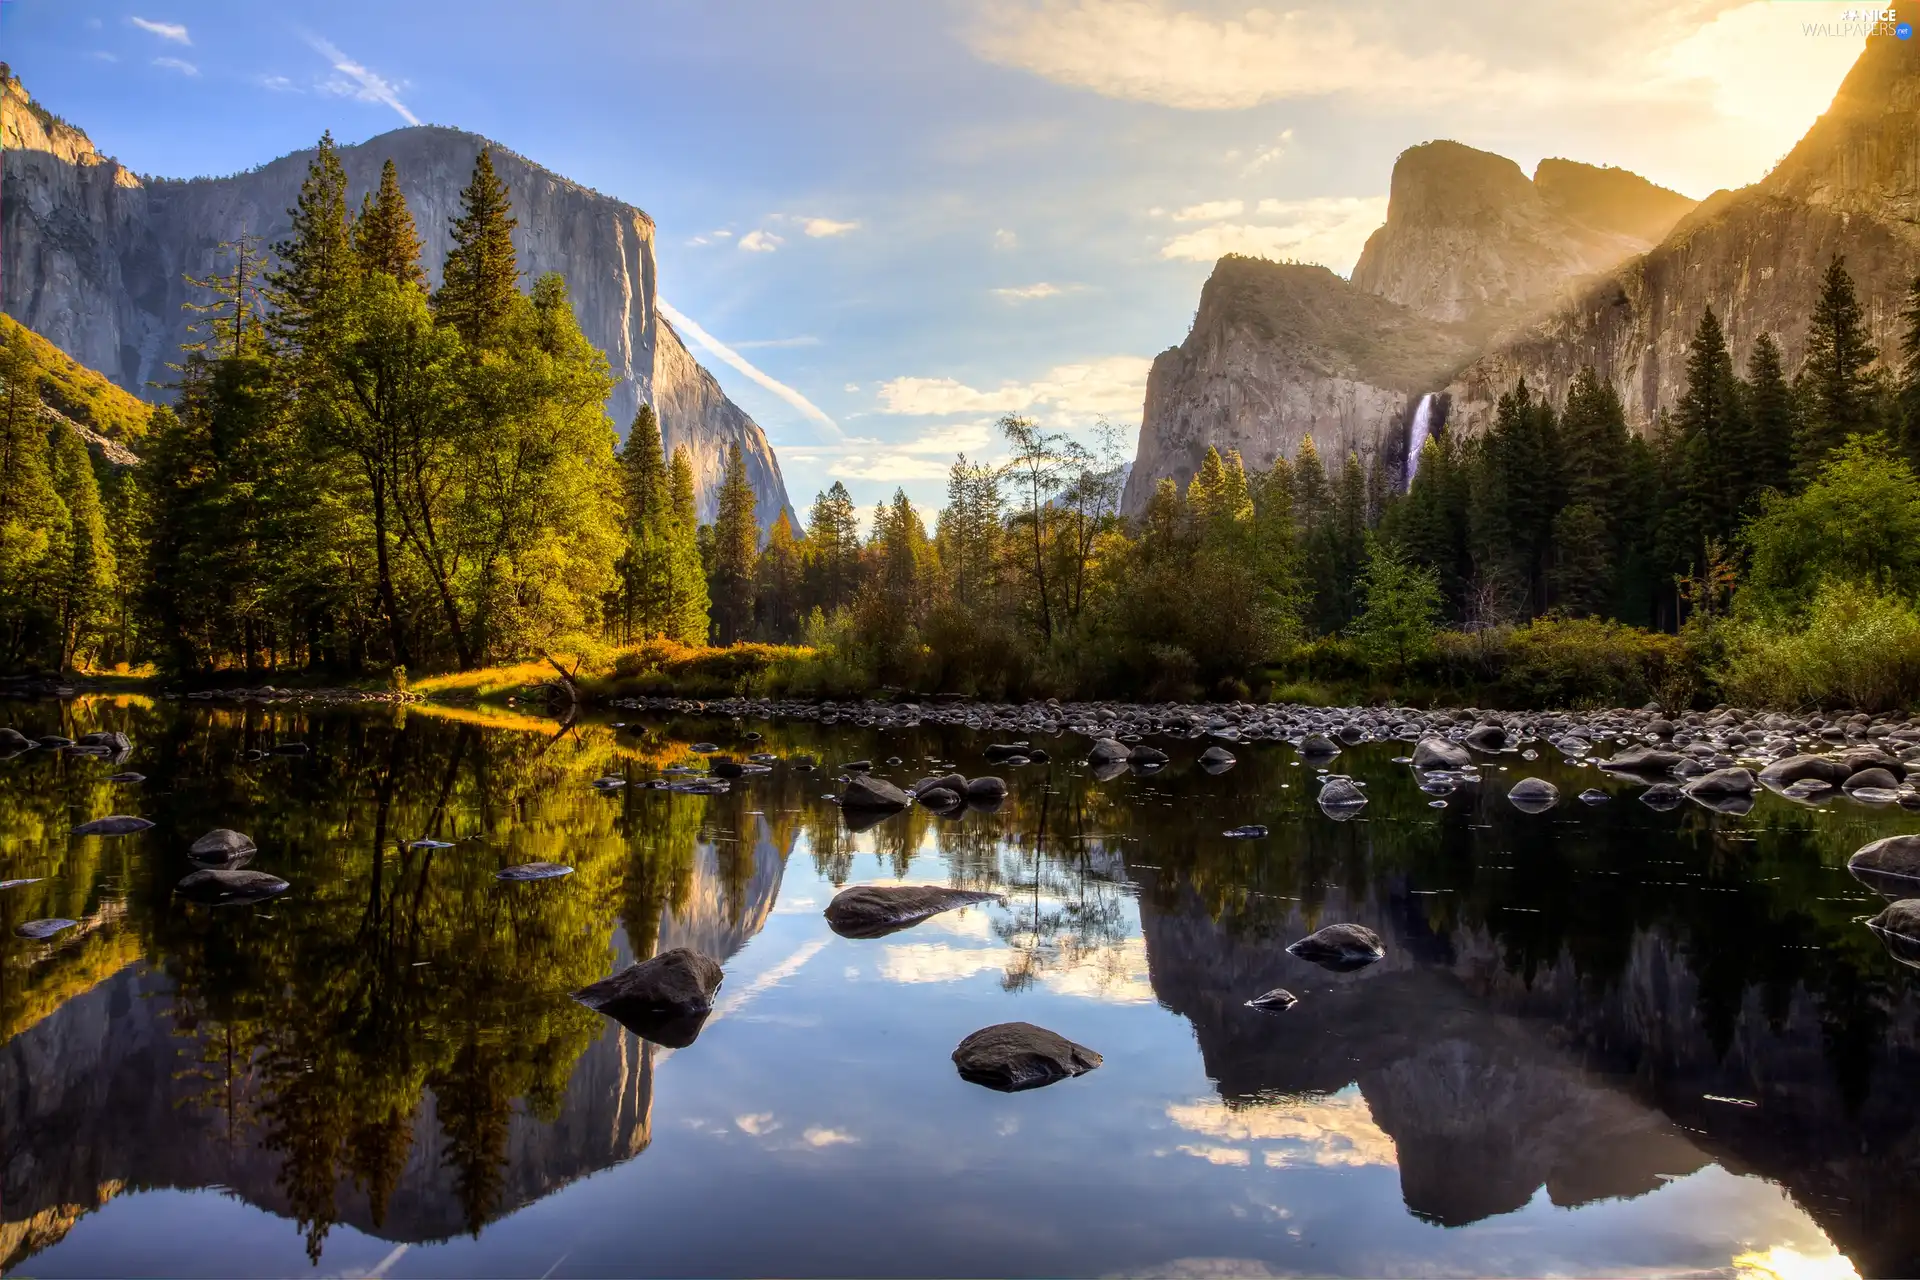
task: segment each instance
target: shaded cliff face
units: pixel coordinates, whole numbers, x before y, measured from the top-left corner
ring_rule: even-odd
[[[143,180],[95,149],[85,134],[38,111],[18,82],[8,79],[0,103],[0,142],[4,142],[4,310],[129,391],[151,395],[151,382],[164,382],[185,332],[186,275],[205,275],[220,265],[218,246],[247,232],[271,245],[289,234],[289,215],[312,152],[295,153],[243,174],[213,179]],[[790,507],[777,460],[760,427],[730,401],[657,313],[653,222],[638,208],[589,190],[495,144],[492,154],[520,224],[513,235],[525,286],[549,270],[564,275],[583,333],[606,353],[617,383],[606,410],[623,434],[642,400],[656,404],[668,450],[685,443],[695,455],[702,520],[712,520],[728,447],[741,446],[764,525]],[[434,280],[450,243],[450,224],[484,138],[462,130],[425,126],[397,130],[338,152],[349,179],[352,206],[377,183],[384,160],[393,159],[424,244],[423,260]]]
[[[1150,371],[1139,442],[1122,503],[1128,515],[1143,511],[1159,479],[1171,476],[1184,487],[1210,447],[1238,449],[1248,468],[1267,468],[1279,455],[1291,456],[1308,434],[1330,467],[1351,450],[1365,457],[1378,449],[1405,451],[1405,419],[1420,393],[1435,385],[1472,352],[1472,332],[1465,326],[1434,322],[1394,302],[1361,290],[1322,267],[1231,256],[1220,260],[1204,288],[1193,326],[1184,342],[1157,357]]]
[[[1625,264],[1534,326],[1498,343],[1464,369],[1451,384],[1455,424],[1472,431],[1490,422],[1498,396],[1522,375],[1558,401],[1581,366],[1590,364],[1619,390],[1633,428],[1649,429],[1661,407],[1675,404],[1685,386],[1685,346],[1709,305],[1720,316],[1736,363],[1742,366],[1763,331],[1779,341],[1790,372],[1804,359],[1807,323],[1830,259],[1844,256],[1875,342],[1886,357],[1898,353],[1903,299],[1920,259],[1920,47],[1889,34],[1873,35],[1830,107],[1774,172],[1750,188],[1715,194],[1684,219],[1651,251]],[[1920,5],[1909,0],[1897,7],[1904,22],[1920,18]]]
[[[1555,161],[1544,192],[1509,159],[1443,140],[1410,148],[1395,161],[1387,222],[1370,237],[1352,274],[1353,285],[1405,305],[1433,320],[1473,323],[1488,331],[1517,321],[1549,304],[1577,281],[1614,266],[1649,247],[1659,234],[1641,238],[1625,229],[1646,222],[1646,204],[1670,210],[1662,234],[1692,203],[1628,174]]]

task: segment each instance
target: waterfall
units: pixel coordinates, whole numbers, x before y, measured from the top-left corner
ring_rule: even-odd
[[[1409,441],[1405,467],[1405,486],[1409,492],[1417,472],[1421,452],[1430,435],[1432,410],[1437,393],[1426,393],[1421,397],[1415,410],[1409,430]]]

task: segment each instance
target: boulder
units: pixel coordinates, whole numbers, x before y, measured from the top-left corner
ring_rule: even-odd
[[[526,882],[561,878],[573,874],[574,867],[547,861],[535,861],[511,865],[496,872],[496,879],[509,882]]]
[[[190,845],[189,854],[195,861],[222,864],[237,864],[257,852],[257,847],[251,838],[242,833],[228,829],[213,829]]]
[[[899,811],[911,805],[911,797],[891,782],[858,773],[850,779],[841,792],[840,803],[844,809],[858,809],[884,811]]]
[[[1685,788],[1692,796],[1750,796],[1756,788],[1756,780],[1750,771],[1742,767],[1728,767],[1714,770],[1694,778]]]
[[[0,751],[7,751],[11,752],[26,750],[36,745],[33,740],[11,727],[0,727]]]
[[[1898,791],[1899,781],[1886,768],[1874,766],[1857,771],[1850,775],[1843,784],[1843,789],[1850,794],[1866,790]]]
[[[1201,766],[1210,772],[1219,772],[1231,767],[1237,763],[1237,758],[1223,748],[1217,745],[1208,748],[1198,759]]]
[[[1868,769],[1880,769],[1895,779],[1895,785],[1906,779],[1907,767],[1897,758],[1878,748],[1870,746],[1859,746],[1840,752],[1833,758],[1835,764],[1846,771],[1846,778],[1841,780],[1850,782],[1854,776]]]
[[[1908,966],[1920,968],[1920,899],[1903,899],[1892,903],[1867,922],[1868,926],[1881,940],[1895,959]]]
[[[1769,786],[1783,788],[1797,782],[1812,780],[1837,785],[1845,780],[1847,773],[1845,766],[1821,756],[1802,754],[1775,761],[1762,769],[1759,775],[1759,781]]]
[[[64,918],[45,918],[25,922],[15,927],[14,932],[19,937],[32,940],[43,940],[76,925],[76,920]]]
[[[1041,1087],[1094,1070],[1102,1064],[1102,1055],[1046,1029],[1024,1022],[1009,1022],[986,1027],[965,1037],[951,1055],[963,1079],[1006,1093]]]
[[[182,897],[209,905],[247,905],[275,897],[289,888],[288,881],[260,871],[222,868],[197,870],[182,879],[175,887],[175,892]]]
[[[1320,733],[1310,733],[1303,738],[1296,748],[1301,756],[1309,758],[1322,758],[1338,755],[1341,749],[1333,740]]]
[[[1029,751],[1026,743],[1002,744],[990,744],[985,750],[984,754],[987,761],[992,762],[1002,761],[1018,756],[1029,756]]]
[[[1870,887],[1898,895],[1920,892],[1920,835],[1907,834],[1886,837],[1867,844],[1853,854],[1846,865],[1852,874]]]
[[[1099,765],[1123,762],[1129,757],[1130,750],[1126,745],[1112,738],[1103,738],[1094,742],[1085,759],[1088,764]]]
[[[945,911],[982,902],[1004,902],[1003,895],[937,886],[905,886],[865,885],[842,889],[823,912],[830,928],[841,936],[855,938],[880,937],[908,928]]]
[[[1250,824],[1229,829],[1223,832],[1224,838],[1241,840],[1266,838],[1270,832],[1265,825]]]
[[[1283,988],[1276,988],[1246,1002],[1246,1007],[1270,1013],[1283,1012],[1292,1008],[1298,1001],[1294,994]]]
[[[1472,764],[1471,754],[1467,749],[1444,738],[1429,736],[1420,739],[1414,749],[1411,762],[1414,768],[1422,770],[1467,768]]]
[[[1357,969],[1377,962],[1385,956],[1384,946],[1377,933],[1364,926],[1346,923],[1340,923],[1327,926],[1289,945],[1286,950],[1297,958],[1337,971]]]
[[[1316,800],[1324,810],[1356,810],[1368,803],[1366,795],[1351,779],[1343,776],[1335,775],[1327,777]]]
[[[1639,797],[1641,802],[1658,811],[1672,810],[1685,800],[1685,793],[1677,785],[1670,783],[1656,783],[1645,790]]]
[[[1169,760],[1167,753],[1157,748],[1142,744],[1134,747],[1128,755],[1128,764],[1136,766],[1156,766],[1168,764]]]
[[[966,784],[966,797],[970,804],[991,805],[997,804],[1006,797],[1008,788],[1004,780],[993,776],[985,776],[969,780]]]
[[[1675,752],[1650,748],[1642,748],[1619,752],[1607,760],[1599,762],[1601,768],[1609,771],[1642,774],[1658,774],[1670,772],[1686,758]]]
[[[671,949],[572,993],[575,1000],[617,1021],[647,1039],[676,1049],[692,1044],[713,1008],[713,997],[723,980],[722,966],[707,956],[686,948]]]
[[[1502,750],[1508,745],[1509,739],[1506,730],[1498,724],[1483,723],[1474,727],[1465,736],[1464,740],[1469,746],[1484,752],[1496,752]]]
[[[965,803],[965,795],[942,785],[935,785],[915,790],[914,795],[915,800],[928,809],[941,813],[949,813],[963,807]]]
[[[113,836],[133,834],[150,829],[155,825],[150,821],[139,817],[121,815],[112,815],[80,824],[72,829],[72,834],[78,836]]]
[[[1607,792],[1594,788],[1588,788],[1579,794],[1578,798],[1583,804],[1594,805],[1610,802],[1611,796]]]
[[[1559,794],[1556,786],[1542,779],[1529,777],[1518,781],[1508,792],[1508,799],[1516,808],[1529,813],[1539,813],[1552,809],[1557,803]]]

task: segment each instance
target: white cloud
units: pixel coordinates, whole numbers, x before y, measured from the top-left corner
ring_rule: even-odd
[[[164,40],[190,46],[192,42],[187,27],[183,24],[156,21],[135,16],[128,18],[131,24]]]
[[[1243,176],[1249,176],[1282,158],[1289,148],[1293,138],[1293,130],[1289,128],[1283,130],[1271,146],[1258,150],[1241,171]]]
[[[860,384],[852,382],[848,382],[844,384],[844,391],[851,393],[857,393],[860,389]]]
[[[319,85],[321,91],[364,102],[382,104],[391,108],[411,126],[422,123],[399,97],[399,86],[346,55],[326,39],[307,33],[304,37],[310,47],[326,59],[336,74]]]
[[[104,50],[95,50],[90,53],[91,57],[97,60],[110,63],[115,63],[119,61],[118,55]]]
[[[1341,12],[1274,12],[1257,8],[1224,18],[1178,10],[1160,0],[1085,0],[1028,7],[1003,2],[990,4],[971,38],[976,51],[987,59],[1107,96],[1187,109],[1215,110],[1242,109],[1281,99],[1310,97],[1357,89],[1376,94],[1388,84],[1401,100],[1469,92],[1487,69],[1476,59],[1439,50],[1414,56],[1364,38]]]
[[[1351,1086],[1334,1094],[1231,1107],[1216,1097],[1166,1107],[1166,1116],[1178,1127],[1223,1143],[1271,1143],[1262,1153],[1265,1166],[1279,1168],[1309,1164],[1324,1167],[1396,1166],[1398,1152],[1392,1138],[1379,1127],[1359,1090]]]
[[[835,438],[844,439],[844,434],[836,422],[798,391],[764,373],[731,347],[715,338],[700,326],[673,307],[663,298],[656,297],[656,304],[660,312],[672,324],[704,348],[765,389],[771,392],[829,430]]]
[[[730,344],[737,349],[813,347],[820,345],[821,340],[817,337],[808,334],[784,338],[738,341]]]
[[[175,71],[190,77],[198,77],[199,69],[194,63],[176,57],[164,56],[152,59],[152,65],[161,68]]]
[[[1251,1153],[1245,1150],[1220,1146],[1183,1144],[1176,1149],[1181,1153],[1203,1159],[1217,1166],[1249,1167],[1251,1162]]]
[[[815,1126],[804,1131],[803,1138],[807,1144],[817,1149],[821,1149],[837,1145],[858,1143],[859,1139],[842,1130]]]
[[[1008,249],[1017,247],[1018,243],[1017,233],[1009,229],[1001,228],[995,230],[993,239],[994,247],[1002,249]]]
[[[995,390],[978,390],[951,378],[901,377],[884,382],[879,390],[882,411],[891,414],[934,416],[1050,411],[1055,423],[1101,415],[1136,418],[1142,409],[1149,357],[1112,356],[1084,363],[1057,366],[1033,383],[1004,383]]]
[[[829,218],[816,218],[806,219],[803,229],[806,235],[813,238],[824,238],[844,235],[857,229],[862,225],[857,221],[836,221]]]
[[[1258,216],[1278,220],[1269,224],[1224,223],[1184,233],[1163,244],[1160,256],[1170,259],[1211,262],[1228,253],[1319,263],[1343,275],[1349,272],[1368,236],[1385,220],[1386,197],[1324,197],[1296,201],[1262,200],[1257,209]]]
[[[1176,221],[1210,221],[1241,215],[1246,207],[1241,199],[1227,199],[1199,203],[1174,211],[1171,216]]]
[[[990,292],[1006,300],[1019,301],[1042,299],[1060,295],[1063,291],[1060,287],[1047,282],[1038,282],[1030,285],[995,288]]]
[[[254,77],[254,81],[259,87],[276,92],[290,92],[297,93],[301,90],[289,77],[282,75],[260,75]]]
[[[735,1118],[735,1125],[744,1132],[752,1136],[761,1136],[774,1132],[782,1127],[771,1112],[742,1114]]]
[[[772,253],[784,242],[782,237],[762,229],[757,229],[748,233],[739,240],[738,248],[743,251],[755,253]]]

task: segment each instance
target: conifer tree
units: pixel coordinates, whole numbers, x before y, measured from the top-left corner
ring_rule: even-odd
[[[1873,386],[1866,369],[1878,358],[1868,333],[1852,279],[1845,269],[1843,256],[1830,261],[1809,327],[1804,370],[1808,399],[1800,430],[1796,459],[1803,481],[1815,474],[1830,453],[1851,436],[1873,429]]]
[[[663,567],[664,635],[686,645],[703,645],[708,641],[710,626],[710,603],[700,549],[696,494],[691,455],[684,444],[674,449],[669,469],[669,504],[668,539]]]
[[[1687,527],[1701,547],[1707,538],[1725,539],[1733,532],[1747,487],[1744,477],[1751,463],[1747,430],[1731,357],[1718,318],[1709,306],[1697,326],[1689,347],[1686,384],[1676,413]]]
[[[362,271],[382,273],[405,285],[425,286],[426,276],[420,261],[422,246],[411,211],[399,186],[395,162],[389,157],[384,163],[377,191],[364,194],[359,215],[353,223],[353,244]]]
[[[665,635],[668,623],[669,607],[664,594],[672,539],[673,517],[667,463],[656,413],[650,404],[641,404],[637,410],[620,455],[626,548],[619,567],[622,586],[622,629],[627,639]]]
[[[444,263],[441,287],[434,299],[437,320],[454,328],[471,349],[478,350],[491,344],[517,295],[519,271],[511,234],[518,221],[511,216],[507,188],[494,169],[489,148],[483,147],[478,153],[469,183],[461,195],[461,212],[452,219],[452,243]]]
[[[990,466],[969,462],[963,453],[949,469],[947,502],[938,519],[937,540],[940,562],[947,575],[947,589],[953,600],[972,610],[996,604],[997,566],[1003,540],[1004,503],[1001,498],[997,471]]]
[[[1748,473],[1751,487],[1747,495],[1748,514],[1759,494],[1770,488],[1785,492],[1792,487],[1796,425],[1793,393],[1784,373],[1781,349],[1770,334],[1762,332],[1756,339],[1747,364],[1744,395],[1749,459]]]
[[[836,480],[827,490],[818,494],[811,509],[805,541],[807,548],[808,604],[828,615],[851,604],[858,585],[857,578],[859,551],[858,518],[850,495],[842,483]]]
[[[1512,592],[1530,616],[1543,612],[1550,604],[1548,574],[1554,518],[1561,504],[1560,461],[1557,421],[1550,404],[1534,395],[1523,378],[1498,401],[1495,421],[1480,447],[1472,507],[1474,558],[1489,589]]]
[[[69,426],[61,422],[51,432],[51,480],[65,510],[65,546],[54,570],[59,632],[58,661],[61,670],[72,670],[82,649],[90,647],[99,632],[114,589],[114,564],[97,480],[86,442]]]
[[[275,337],[297,351],[317,339],[323,344],[341,324],[359,268],[348,204],[348,182],[329,131],[322,135],[290,214],[291,234],[273,247],[279,265],[266,275],[266,296],[272,305],[270,327]]]
[[[755,496],[747,477],[743,454],[737,442],[730,447],[719,498],[714,533],[713,571],[710,586],[715,634],[721,644],[732,644],[747,639],[752,625],[758,533],[755,517]]]
[[[1913,465],[1920,468],[1920,275],[1916,275],[1909,288],[1902,314],[1904,326],[1901,348],[1902,362],[1899,380],[1899,408],[1903,453]]]
[[[755,607],[759,636],[777,643],[789,643],[797,639],[803,581],[803,547],[795,537],[789,514],[783,510],[768,531],[766,546],[757,559]]]

